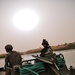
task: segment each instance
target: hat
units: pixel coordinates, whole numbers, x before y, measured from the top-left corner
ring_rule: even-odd
[[[49,45],[47,40],[45,39],[43,39],[42,45]]]
[[[8,50],[12,50],[13,48],[13,46],[9,44],[5,46],[5,49]]]

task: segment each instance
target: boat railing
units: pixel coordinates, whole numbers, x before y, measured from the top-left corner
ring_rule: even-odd
[[[30,59],[28,60],[23,60],[22,62],[22,66],[29,64],[33,64],[37,62],[39,60],[35,59]]]

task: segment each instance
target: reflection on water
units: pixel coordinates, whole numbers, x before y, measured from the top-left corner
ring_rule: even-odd
[[[68,50],[62,51],[55,51],[54,53],[58,54],[61,53],[63,54],[66,61],[67,67],[71,66],[75,66],[75,48],[74,50],[70,50],[66,51]],[[23,59],[22,60],[34,59],[35,58],[30,55],[37,55],[38,54],[39,55],[41,53],[32,53],[34,54],[30,54],[24,55],[22,57]],[[0,67],[3,67],[4,65],[4,59],[0,59]]]
[[[4,67],[4,59],[0,59],[0,67]]]

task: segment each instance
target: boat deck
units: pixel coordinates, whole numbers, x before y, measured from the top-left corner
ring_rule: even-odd
[[[31,64],[32,61],[34,61],[34,63],[39,62],[37,61],[42,61],[44,63],[45,69],[44,71],[38,74],[39,75],[75,75],[75,72],[74,74],[70,73],[72,74],[69,74],[70,72],[67,67],[65,63],[65,67],[64,65],[63,69],[59,70],[58,71],[59,67],[55,68],[56,67],[52,61],[46,58],[34,56],[34,55],[32,56],[37,59],[33,59],[23,61],[22,64],[23,62],[22,67],[25,65],[30,64]],[[0,75],[5,75],[5,72],[4,71],[0,71]],[[16,74],[12,74],[10,75],[14,75]],[[74,69],[73,73],[75,71]],[[25,74],[25,75],[27,74],[25,72]],[[39,67],[40,67],[40,66],[39,65]],[[54,66],[55,66],[55,67],[54,68]],[[58,68],[58,69],[57,70],[57,68]],[[63,74],[60,74],[61,73]],[[30,74],[29,73],[29,75],[30,75]],[[23,75],[24,75],[24,74],[23,74]]]

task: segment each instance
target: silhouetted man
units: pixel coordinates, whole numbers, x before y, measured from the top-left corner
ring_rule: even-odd
[[[53,53],[53,51],[51,47],[46,39],[43,39],[43,40],[42,44],[44,48],[41,50],[41,54],[40,55],[41,57],[45,57],[50,58],[50,55],[54,54]]]
[[[18,52],[14,51],[13,50],[13,46],[9,44],[5,46],[5,49],[8,54],[6,55],[5,60],[5,65],[6,75],[11,75],[10,71],[6,69],[8,68],[6,67],[14,68],[16,66],[14,65],[21,66],[22,62],[22,60],[21,56]]]

